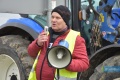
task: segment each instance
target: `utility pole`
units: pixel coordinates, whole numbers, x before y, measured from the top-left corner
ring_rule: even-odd
[[[48,27],[51,27],[51,19],[50,21],[51,17],[51,13],[52,9],[56,7],[56,0],[48,0],[48,8],[47,17],[47,21]]]

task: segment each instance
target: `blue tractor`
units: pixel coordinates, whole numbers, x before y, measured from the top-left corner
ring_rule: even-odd
[[[68,6],[72,13],[71,22],[71,28],[77,31],[80,31],[81,35],[81,36],[85,38],[88,54],[90,58],[90,66],[88,70],[84,72],[78,72],[78,80],[112,80],[120,77],[120,73],[118,72],[120,67],[120,16],[120,11],[119,7],[120,1],[118,0],[62,0],[66,3],[64,5]],[[21,17],[17,19],[12,18],[8,20],[3,24],[0,27],[0,76],[1,80],[27,80],[28,76],[33,64],[34,60],[28,55],[27,50],[28,45],[35,39],[36,39],[38,35],[44,28],[47,24],[47,19],[48,19],[46,11],[41,15],[36,15],[20,14]],[[114,70],[110,72],[109,68],[110,70],[114,69]],[[63,4],[63,3],[64,2],[60,3]]]
[[[30,16],[24,17],[21,15],[22,17],[18,19],[11,19],[7,20],[7,22],[0,26],[0,39],[1,43],[0,50],[0,69],[1,67],[0,71],[1,73],[0,77],[2,77],[2,80],[26,80],[28,76],[32,66],[34,59],[33,59],[29,56],[27,52],[27,48],[30,42],[34,40],[43,29],[43,26],[46,24],[45,17],[41,16],[35,16],[34,18]],[[37,21],[41,21],[42,22],[41,24]]]

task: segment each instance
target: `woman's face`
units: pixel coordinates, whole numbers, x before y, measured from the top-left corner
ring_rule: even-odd
[[[51,16],[51,25],[53,26],[51,26],[54,31],[56,32],[60,32],[66,28],[67,26],[63,19],[62,18],[57,12],[53,12]]]

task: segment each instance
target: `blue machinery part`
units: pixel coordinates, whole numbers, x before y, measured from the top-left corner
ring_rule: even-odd
[[[105,2],[104,0],[101,0],[101,5],[100,3],[97,9],[97,13],[98,11],[102,16],[103,14],[103,18],[101,17],[99,18],[101,18],[105,21],[103,21],[100,26],[100,30],[103,34],[103,38],[106,40],[111,42],[112,43],[115,41],[116,37],[117,35],[118,37],[118,31],[115,29],[119,27],[118,24],[119,26],[120,18],[119,17],[120,9],[112,9],[113,5],[115,4],[116,0],[113,0]],[[110,13],[111,12],[113,13]]]

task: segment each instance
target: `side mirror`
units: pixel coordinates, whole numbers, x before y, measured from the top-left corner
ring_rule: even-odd
[[[79,12],[79,20],[86,20],[86,10],[82,10],[80,11]]]

